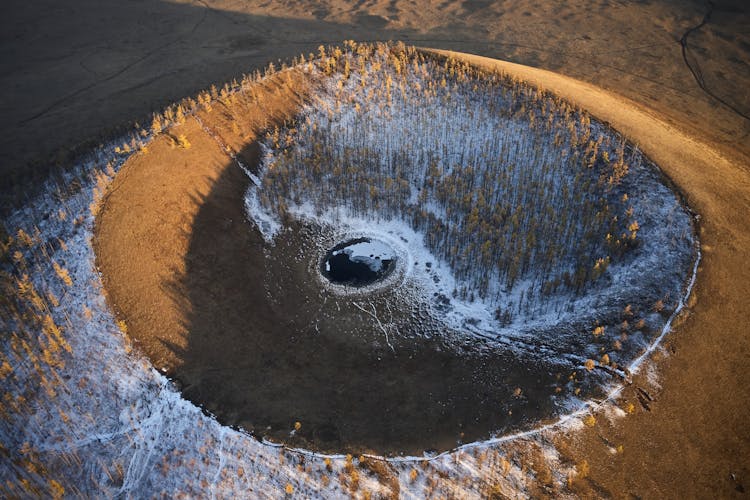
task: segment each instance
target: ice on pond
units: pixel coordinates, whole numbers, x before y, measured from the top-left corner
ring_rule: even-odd
[[[339,244],[328,252],[323,263],[323,275],[333,283],[355,286],[362,286],[370,284],[383,278],[392,270],[396,257],[395,251],[387,244],[381,241],[368,238],[360,238]]]
[[[348,244],[343,248],[332,252],[333,256],[343,253],[347,254],[350,260],[354,262],[360,262],[367,265],[372,271],[377,272],[381,271],[384,265],[384,261],[391,261],[395,259],[395,254],[392,248],[386,244],[377,240],[363,239],[362,241]]]

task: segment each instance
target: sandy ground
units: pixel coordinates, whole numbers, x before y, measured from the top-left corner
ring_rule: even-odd
[[[610,425],[604,420],[569,444],[570,453],[587,459],[591,467],[590,481],[600,493],[618,497],[722,497],[738,494],[750,484],[750,435],[747,431],[749,390],[744,380],[750,341],[747,336],[748,270],[750,191],[748,176],[750,145],[750,21],[742,2],[717,2],[708,23],[688,35],[684,54],[679,41],[690,28],[700,24],[709,8],[701,2],[511,2],[357,2],[271,2],[247,4],[230,1],[202,2],[8,2],[0,23],[0,111],[4,117],[0,139],[0,178],[4,195],[28,191],[22,179],[45,172],[52,154],[61,165],[67,160],[65,151],[77,145],[95,143],[99,134],[142,117],[158,106],[276,59],[314,50],[321,43],[346,39],[402,39],[418,45],[449,48],[517,62],[561,73],[614,92],[626,100],[547,74],[512,68],[577,101],[636,140],[684,192],[689,202],[702,216],[703,261],[692,312],[668,339],[667,355],[657,362],[659,388],[645,376],[635,382],[654,398],[628,418]],[[606,444],[623,445],[624,453],[610,456]],[[203,178],[207,190],[213,179]],[[635,392],[626,396],[637,403]]]

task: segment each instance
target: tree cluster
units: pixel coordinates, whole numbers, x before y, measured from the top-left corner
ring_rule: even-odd
[[[567,289],[578,292],[605,273],[608,265],[637,244],[638,225],[621,184],[632,163],[640,161],[639,152],[630,150],[604,126],[591,121],[586,113],[540,90],[496,73],[488,73],[451,59],[440,59],[400,46],[351,44],[328,54],[322,47],[318,68],[330,77],[328,86],[293,125],[268,133],[260,198],[263,208],[282,217],[290,206],[311,205],[319,214],[345,207],[349,213],[372,219],[402,219],[424,235],[429,250],[449,264],[460,285],[454,293],[464,299],[480,298],[498,303],[508,291],[522,282],[528,299]]]

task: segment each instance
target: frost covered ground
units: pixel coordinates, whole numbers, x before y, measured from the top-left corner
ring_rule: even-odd
[[[8,226],[32,235],[31,245],[14,257],[22,271],[17,277],[43,297],[56,297],[55,304],[42,313],[58,325],[69,348],[56,354],[54,364],[44,362],[45,330],[35,331],[4,314],[3,331],[12,333],[2,339],[4,406],[0,429],[3,459],[0,471],[2,490],[9,496],[42,495],[83,495],[137,497],[159,495],[278,498],[289,492],[303,496],[340,495],[357,492],[388,496],[395,491],[418,497],[429,491],[441,491],[447,494],[480,493],[480,483],[467,484],[449,478],[483,477],[484,482],[493,477],[508,493],[524,487],[524,475],[500,454],[479,445],[480,454],[462,451],[431,458],[422,465],[423,457],[393,460],[383,482],[375,471],[379,462],[363,457],[323,456],[261,443],[248,435],[222,426],[181,397],[169,381],[154,369],[149,361],[136,353],[106,307],[90,244],[94,220],[88,209],[104,179],[95,166],[106,165],[114,155],[109,147],[65,178],[67,183],[81,183],[78,192],[62,200],[56,186],[51,184],[46,193],[7,219]],[[54,263],[67,270],[68,284],[55,273]]]
[[[216,420],[182,398],[173,385],[136,352],[106,305],[91,243],[96,207],[107,185],[127,157],[109,146],[99,149],[58,182],[49,182],[43,193],[10,216],[4,223],[13,240],[3,261],[2,346],[1,368],[3,404],[0,426],[0,490],[7,496],[176,496],[251,497],[370,495],[378,497],[399,493],[406,498],[439,494],[449,496],[528,493],[541,486],[558,493],[579,474],[574,464],[561,461],[552,444],[557,433],[576,429],[600,403],[580,402],[568,416],[540,429],[472,444],[436,456],[400,457],[384,461],[377,457],[323,456],[260,442],[246,434],[220,425]],[[361,235],[408,240],[406,276],[415,276],[448,295],[452,284],[448,268],[426,250],[419,234],[399,220],[364,221],[336,215],[336,224],[345,229],[341,236]],[[638,252],[660,251],[671,244],[668,236],[658,234],[658,223],[671,217],[674,196],[664,187],[654,199],[644,190],[630,190],[637,203],[653,203],[656,209],[639,216],[644,244]],[[646,345],[655,346],[683,305],[696,273],[692,265],[692,279],[671,296],[670,314],[660,321]],[[634,259],[639,274],[612,274],[627,285],[648,275],[658,259]],[[453,314],[477,315],[477,304],[454,302]],[[587,311],[610,299],[620,299],[621,290],[611,296],[574,304]],[[629,360],[631,369],[637,367],[648,353],[647,349]],[[485,314],[483,319],[491,325],[492,314]],[[607,272],[618,272],[613,264]]]
[[[248,191],[246,202],[249,217],[272,246],[287,217],[320,227],[318,245],[369,236],[392,242],[402,262],[396,286],[404,290],[388,308],[407,308],[410,302],[426,305],[442,326],[438,336],[478,336],[492,349],[520,351],[534,363],[549,362],[591,371],[591,362],[620,374],[659,334],[678,305],[697,252],[690,214],[660,176],[659,169],[614,131],[575,108],[531,87],[454,63],[427,58],[407,50],[364,49],[360,46],[329,54],[319,66],[332,75],[293,124],[268,134],[261,171]]]

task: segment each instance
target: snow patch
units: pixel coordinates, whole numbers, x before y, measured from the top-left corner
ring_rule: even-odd
[[[380,241],[376,240],[368,240],[348,245],[341,249],[333,251],[332,255],[346,254],[351,261],[365,264],[374,272],[382,272],[385,261],[395,260],[396,256],[391,247]],[[330,265],[327,261],[325,270],[330,271]]]

